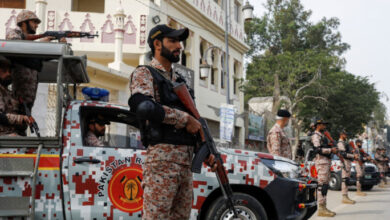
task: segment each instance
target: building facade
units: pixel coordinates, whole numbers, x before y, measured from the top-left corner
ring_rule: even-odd
[[[129,97],[129,77],[134,68],[149,61],[147,39],[148,31],[157,24],[166,24],[175,28],[189,28],[190,36],[184,44],[179,69],[188,69],[188,81],[195,89],[196,103],[201,115],[207,119],[213,135],[218,142],[219,132],[219,109],[221,104],[227,102],[227,92],[230,92],[231,102],[235,106],[237,115],[243,115],[244,107],[244,95],[239,90],[238,80],[243,77],[243,61],[244,55],[248,48],[244,41],[244,21],[242,17],[243,0],[75,0],[67,0],[63,1],[53,0],[0,0],[0,17],[3,23],[0,29],[0,38],[5,38],[7,31],[16,27],[16,16],[23,9],[34,10],[42,21],[37,32],[41,33],[48,30],[57,31],[80,31],[94,33],[98,32],[99,37],[91,39],[68,39],[76,55],[86,54],[88,58],[88,73],[91,80],[91,84],[86,86],[107,88],[110,92],[110,102],[126,104]],[[40,85],[38,98],[32,113],[45,124],[41,123],[42,130],[50,134],[50,116],[54,106],[50,96],[54,88],[50,85]],[[243,147],[245,136],[244,117],[237,117],[235,121],[234,138],[234,147]],[[229,25],[229,56],[227,60],[229,67],[229,80],[224,70],[225,58],[225,43],[224,39],[225,31],[225,2],[228,2]],[[210,46],[220,47],[212,50],[208,53],[207,62],[212,66],[210,76],[201,79],[199,67],[205,52]],[[227,91],[228,80],[231,91]]]

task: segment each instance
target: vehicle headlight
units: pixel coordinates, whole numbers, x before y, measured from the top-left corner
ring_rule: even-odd
[[[287,178],[295,179],[299,177],[299,169],[297,164],[288,162],[286,161],[276,160],[266,159],[262,159],[262,162],[277,175]]]

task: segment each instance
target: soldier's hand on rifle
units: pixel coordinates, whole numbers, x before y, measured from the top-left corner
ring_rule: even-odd
[[[337,147],[333,147],[332,146],[331,151],[333,154],[337,154],[338,152],[338,148]]]
[[[67,43],[67,41],[65,37],[62,37],[59,41],[59,42],[66,43]]]
[[[354,154],[354,159],[357,160],[359,159],[359,156],[356,154]]]
[[[50,42],[50,41],[55,39],[55,37],[49,36],[45,37],[40,39],[41,42]]]
[[[191,133],[192,134],[196,134],[200,131],[201,127],[201,126],[200,122],[193,117],[189,115],[188,118],[187,125],[186,123],[186,128],[187,132]]]
[[[209,166],[210,166],[212,172],[215,172],[217,168],[217,164],[215,160],[215,156],[212,154],[211,153],[207,159],[206,157],[205,163]]]

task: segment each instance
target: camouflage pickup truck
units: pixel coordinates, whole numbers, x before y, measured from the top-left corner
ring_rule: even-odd
[[[0,219],[28,217],[38,219],[141,219],[143,205],[142,172],[145,150],[141,144],[135,115],[129,111],[129,107],[98,101],[86,101],[74,100],[68,93],[67,85],[74,84],[88,83],[89,79],[86,70],[86,57],[73,56],[68,44],[14,42],[0,41],[0,55],[42,58],[44,67],[39,74],[40,83],[57,83],[57,92],[56,135],[52,137],[0,137]],[[316,185],[299,176],[299,166],[293,161],[263,153],[232,149],[219,148],[235,197],[246,201],[236,206],[240,219],[308,219],[316,210]],[[232,219],[233,215],[226,207],[217,179],[207,166],[203,166],[201,174],[194,174],[194,195],[192,207],[191,219]],[[103,141],[104,147],[88,146],[85,140],[87,115],[99,114],[109,121]]]

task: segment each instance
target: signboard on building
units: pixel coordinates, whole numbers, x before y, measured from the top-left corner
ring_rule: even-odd
[[[185,79],[187,83],[188,86],[190,86],[190,88],[194,90],[194,72],[193,70],[186,67],[180,64],[174,63],[173,66],[173,71],[178,73],[182,75]]]
[[[221,104],[220,113],[220,140],[223,141],[231,142],[234,128],[234,120],[235,114],[234,105],[225,104]]]
[[[260,116],[252,113],[249,113],[248,118],[248,139],[251,140],[263,141],[265,140],[264,135],[264,122],[263,117]]]

